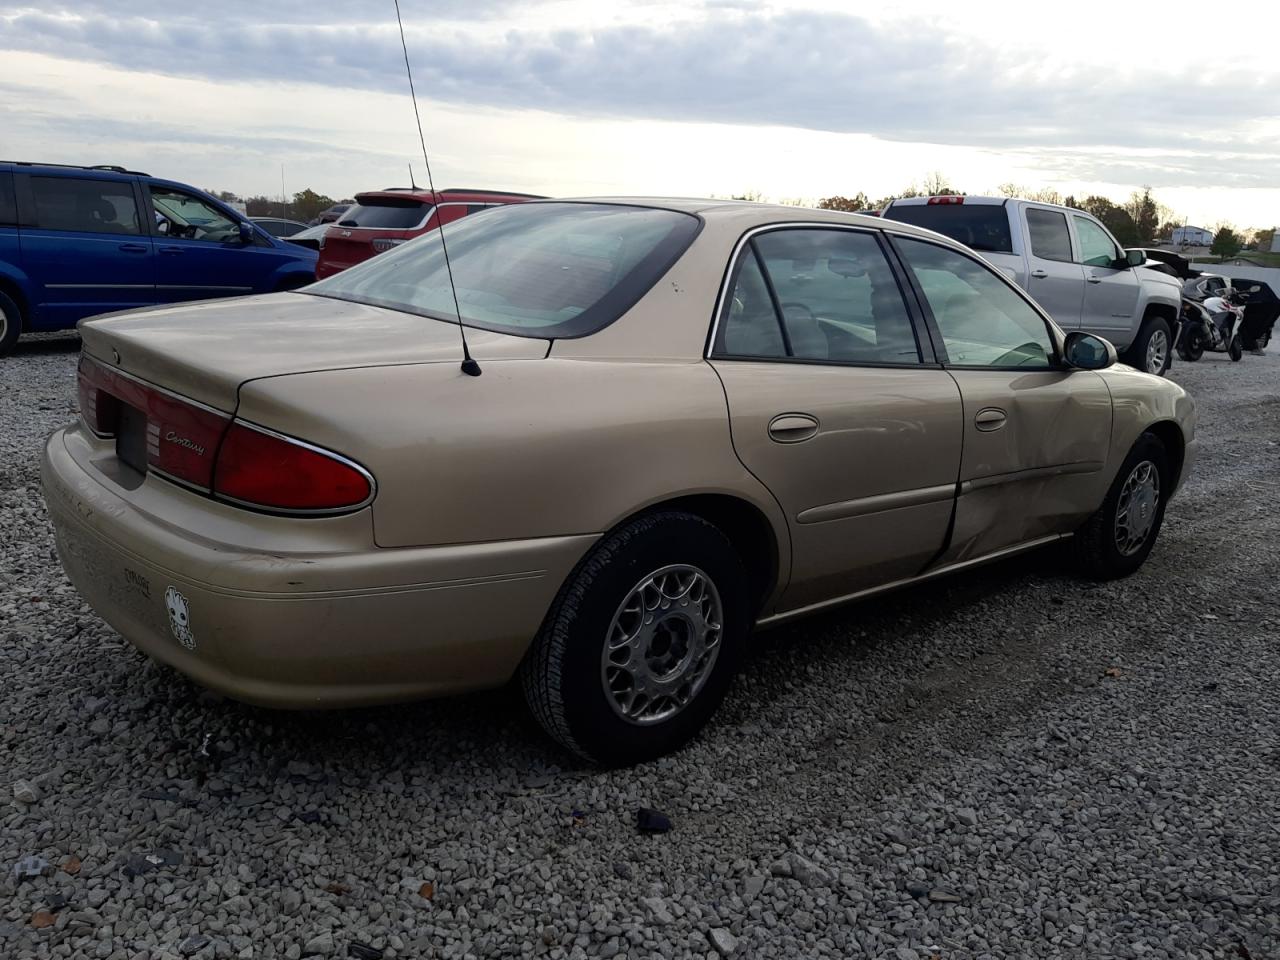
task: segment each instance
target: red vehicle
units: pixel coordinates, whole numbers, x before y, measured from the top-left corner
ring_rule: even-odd
[[[320,241],[320,255],[316,270],[318,280],[330,276],[433,229],[489,207],[546,198],[534,195],[500,191],[461,189],[448,189],[435,192],[416,188],[391,188],[356,194],[355,202],[326,232]]]

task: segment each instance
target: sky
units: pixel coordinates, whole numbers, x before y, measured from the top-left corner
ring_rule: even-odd
[[[831,194],[885,196],[939,172],[961,191],[988,194],[1006,182],[1122,201],[1144,185],[1181,218],[1202,226],[1268,227],[1280,224],[1280,62],[1274,41],[1250,42],[1249,37],[1280,37],[1280,3],[1236,2],[1225,34],[1200,9],[1076,0],[1069,12],[1030,3],[836,0],[633,2],[602,0],[400,0],[435,185],[518,190],[560,197],[603,194],[721,196],[747,193],[812,203]],[[0,158],[75,163],[114,163],[207,188],[279,196],[308,187],[337,198],[372,189],[425,180],[393,0],[221,0],[217,5],[134,0],[0,0]]]

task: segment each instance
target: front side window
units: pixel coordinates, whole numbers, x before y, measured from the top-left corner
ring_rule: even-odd
[[[920,359],[911,321],[894,275],[875,236],[871,233],[809,228],[774,230],[757,235],[752,242],[775,293],[791,357],[799,359],[856,363],[918,363]]]
[[[959,366],[1049,368],[1055,351],[1046,322],[1022,297],[984,265],[954,250],[918,240],[898,237],[896,241],[927,301],[944,344],[949,364]]]
[[[30,183],[34,202],[37,225],[40,229],[111,234],[137,235],[142,232],[131,182],[63,177],[31,176]]]
[[[1110,267],[1121,258],[1115,244],[1105,230],[1093,221],[1079,216],[1075,216],[1076,231],[1081,245],[1081,260],[1084,265]]]
[[[152,184],[150,190],[157,232],[169,238],[221,243],[239,239],[239,224],[217,207],[191,194],[171,188]]]
[[[648,291],[695,239],[702,222],[695,216],[671,210],[622,204],[550,202],[506,205],[445,225],[444,231],[457,301],[464,323],[511,334],[541,337],[575,337],[595,332],[618,318]],[[307,293],[391,308],[447,321],[458,319],[442,249],[441,231],[434,230],[305,289]]]
[[[1063,213],[1055,211],[1030,208],[1026,210],[1032,254],[1038,258],[1072,263],[1072,252],[1067,220]]]

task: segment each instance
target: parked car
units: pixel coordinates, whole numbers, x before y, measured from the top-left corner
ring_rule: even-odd
[[[281,218],[261,217],[251,217],[251,221],[262,228],[272,236],[280,238],[288,238],[309,228],[307,224],[296,221]]]
[[[87,321],[79,370],[82,420],[50,436],[43,457],[43,485],[63,566],[88,603],[138,648],[216,690],[262,705],[305,708],[373,703],[499,686],[518,673],[535,716],[568,749],[601,762],[632,762],[678,747],[704,724],[727,690],[753,624],[770,624],[1066,539],[1084,576],[1120,578],[1142,565],[1196,449],[1194,404],[1180,386],[1116,365],[1112,345],[1080,330],[1065,334],[1023,290],[961,244],[910,225],[844,213],[723,201],[625,199],[513,204],[455,224],[447,236],[454,288],[433,235],[296,292]],[[460,370],[464,331],[480,376]]]
[[[350,207],[353,201],[346,201],[348,202],[335,203],[321,212],[318,216],[308,223],[308,226],[331,223],[337,221]]]
[[[289,242],[318,251],[322,244],[324,235],[329,229],[328,222],[306,227],[307,228],[284,238]]]
[[[1103,336],[1115,344],[1126,363],[1150,373],[1163,374],[1169,366],[1182,299],[1177,281],[1158,271],[1144,267],[1145,254],[1125,251],[1101,222],[1082,210],[1018,199],[964,196],[897,199],[885,208],[883,216],[935,230],[968,245],[1005,272],[1034,297],[1066,331],[1080,330]]]
[[[356,194],[356,202],[326,233],[320,248],[317,277],[324,278],[397,246],[438,227],[491,207],[541,198],[532,195],[498,191],[452,189],[436,192],[412,188],[392,188],[385,190]]]
[[[316,254],[276,239],[210,195],[186,185],[119,168],[0,162],[0,356],[11,350],[22,332],[64,329],[91,315],[150,305],[290,289],[314,280]]]

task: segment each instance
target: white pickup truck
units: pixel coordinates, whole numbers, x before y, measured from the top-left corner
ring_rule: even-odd
[[[1114,344],[1126,363],[1153,374],[1163,374],[1169,366],[1181,307],[1181,284],[1172,277],[1141,265],[1146,259],[1142,251],[1125,251],[1098,220],[1082,210],[1019,199],[965,196],[915,197],[892,201],[882,213],[884,217],[928,228],[968,245],[1029,293],[1065,331],[1081,330],[1107,338]]]

